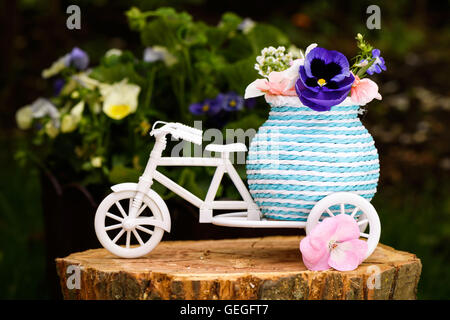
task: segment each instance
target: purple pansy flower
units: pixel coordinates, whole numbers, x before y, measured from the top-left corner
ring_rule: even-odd
[[[375,73],[381,73],[381,72],[386,70],[385,62],[384,58],[380,56],[380,50],[378,49],[373,49],[372,52],[372,58],[376,59],[375,60],[373,64],[368,68],[366,72],[370,75],[372,75]],[[365,59],[360,62],[364,62],[366,61]]]
[[[316,111],[329,111],[331,107],[340,104],[348,95],[355,78],[349,68],[349,63],[347,59],[342,53],[332,50],[331,51],[320,47],[316,47],[309,52],[305,59],[304,65],[300,66],[299,71],[299,78],[296,82],[295,87],[298,96],[302,103],[307,106]]]
[[[189,106],[189,109],[192,114],[197,115],[202,115],[206,114],[210,116],[217,114],[221,109],[222,107],[218,100],[219,99],[206,99],[203,101],[198,103],[194,103]]]
[[[70,53],[68,54],[67,65],[68,66],[72,65],[73,66],[79,70],[83,70],[87,68],[89,63],[89,57],[86,52],[82,50],[77,47],[74,47]]]
[[[219,94],[216,98],[218,102],[222,107],[225,111],[237,111],[243,108],[244,104],[244,100],[243,97],[234,92],[228,92],[230,93],[223,94]]]

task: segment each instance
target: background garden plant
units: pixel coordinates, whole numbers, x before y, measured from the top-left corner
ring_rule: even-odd
[[[0,244],[0,295],[5,298],[54,298],[45,275],[45,231],[47,224],[41,202],[46,193],[42,180],[42,170],[29,161],[27,167],[20,166],[13,156],[19,148],[26,147],[36,135],[34,131],[18,129],[15,117],[17,109],[34,102],[38,97],[46,97],[56,106],[63,106],[54,101],[53,91],[60,90],[62,81],[42,78],[42,71],[77,46],[89,55],[89,69],[101,66],[106,53],[120,52],[134,56],[133,61],[145,61],[143,52],[149,47],[147,60],[166,58],[165,62],[158,60],[156,64],[163,68],[175,60],[160,46],[142,43],[140,32],[130,31],[125,12],[134,4],[144,12],[167,4],[177,8],[177,12],[187,11],[194,17],[193,21],[216,27],[225,11],[231,11],[252,19],[242,19],[242,32],[263,21],[283,31],[279,42],[253,39],[263,44],[259,50],[269,45],[290,47],[286,37],[300,49],[315,41],[325,48],[335,48],[350,58],[355,52],[355,42],[349,35],[363,33],[386,59],[388,70],[372,77],[379,85],[383,101],[371,101],[361,119],[374,138],[380,154],[381,170],[380,187],[373,201],[383,224],[382,243],[417,254],[423,264],[418,294],[419,298],[448,298],[450,285],[449,260],[450,213],[449,190],[450,157],[448,145],[449,133],[445,125],[449,122],[448,73],[448,31],[447,4],[442,2],[411,1],[405,0],[379,3],[381,10],[381,29],[368,31],[366,27],[366,9],[374,1],[358,1],[336,2],[326,0],[278,1],[262,6],[253,1],[159,0],[78,1],[83,16],[80,30],[67,30],[65,8],[72,3],[64,1],[31,1],[0,1],[0,13],[2,25],[0,91],[2,106],[0,141]],[[229,127],[254,128],[267,117],[268,107],[262,98],[253,101],[254,106],[245,106],[238,112],[221,112],[220,116],[192,115],[188,105],[217,97],[212,94],[186,100],[186,124],[192,124],[191,120],[204,120],[205,127],[217,127],[219,121],[224,129]],[[63,181],[83,180],[92,175],[91,187],[99,185],[105,193],[113,175],[103,173],[103,168],[74,171],[73,166],[58,167],[56,159],[49,158],[46,163],[60,173]],[[126,146],[128,151],[132,149],[127,134],[136,128],[127,124],[139,114],[139,105],[136,112],[120,120],[106,119],[114,129],[121,132],[119,141],[114,141],[114,146]],[[130,173],[130,179],[136,178],[132,153],[125,151],[116,178],[125,179],[123,173]],[[78,138],[77,143],[58,150],[63,162],[90,163],[89,157],[82,161],[74,155],[74,146],[81,144]],[[159,84],[160,94],[155,93],[150,101],[177,101],[173,94],[163,98],[163,92],[171,92],[172,83]],[[172,104],[154,105],[149,109],[182,119]],[[146,156],[153,140],[137,131],[135,138],[143,147],[141,156]],[[184,179],[184,186],[193,178],[200,181],[201,173],[179,172],[175,179]],[[183,216],[195,221],[199,218],[184,207]],[[244,93],[228,87],[220,87],[220,92],[225,94],[232,91],[240,95]],[[218,234],[224,230],[203,229],[197,236],[206,236],[208,231]],[[249,68],[252,69],[259,52],[255,49]],[[78,131],[72,131],[67,138],[83,137]],[[186,240],[186,235],[177,234],[178,228],[170,235]],[[249,81],[259,78],[257,71],[253,71]],[[82,116],[87,115],[90,106],[86,102]],[[112,161],[105,159],[102,163],[110,169]],[[73,221],[79,221],[84,214],[80,211]],[[45,157],[45,142],[40,148]],[[69,107],[77,105],[75,98]],[[142,87],[138,99],[146,89]],[[155,19],[148,17],[145,24]],[[129,83],[136,83],[129,77]],[[50,140],[56,146],[56,140]]]
[[[152,123],[157,120],[174,121],[190,124],[197,118],[205,122],[204,127],[232,128],[246,122],[255,127],[264,120],[253,107],[249,113],[249,103],[245,105],[242,94],[248,82],[256,72],[253,66],[257,54],[268,44],[290,45],[286,36],[278,29],[270,25],[246,21],[234,13],[225,13],[217,25],[209,25],[200,21],[194,21],[190,14],[166,8],[143,12],[134,7],[126,12],[131,30],[139,33],[145,51],[136,53],[116,49],[108,50],[97,65],[89,65],[89,53],[75,47],[71,52],[56,60],[42,75],[58,87],[54,97],[38,99],[33,103],[18,110],[16,117],[19,128],[29,129],[32,142],[31,147],[17,152],[17,158],[23,162],[30,159],[37,161],[64,182],[79,181],[84,185],[115,183],[137,179],[147,159],[152,142],[148,135]],[[203,195],[201,169],[185,168],[182,174],[174,173],[173,178],[185,183],[199,195]]]

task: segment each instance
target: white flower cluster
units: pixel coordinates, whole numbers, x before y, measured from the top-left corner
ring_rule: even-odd
[[[286,48],[284,46],[280,46],[277,48],[271,46],[267,48],[265,48],[261,51],[261,55],[256,58],[257,63],[255,64],[255,68],[260,75],[267,78],[272,71],[283,71],[289,68],[291,62],[293,61],[294,57],[292,52],[286,52]]]

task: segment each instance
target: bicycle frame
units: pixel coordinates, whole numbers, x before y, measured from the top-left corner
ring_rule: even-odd
[[[213,216],[213,210],[217,209],[242,210],[247,210],[247,220],[259,221],[261,215],[257,205],[254,202],[247,188],[234,167],[229,158],[229,152],[222,152],[221,158],[183,157],[162,157],[162,152],[165,150],[167,142],[166,137],[167,133],[160,133],[155,135],[156,142],[150,156],[143,174],[139,179],[138,187],[138,191],[132,205],[130,215],[135,216],[142,203],[142,197],[152,185],[154,180],[158,182],[173,192],[186,200],[200,209],[199,223],[211,223]],[[201,199],[163,174],[155,169],[159,166],[204,166],[217,167],[204,200]],[[243,200],[237,201],[228,200],[216,201],[214,199],[223,177],[224,173],[228,173],[233,183],[237,189]]]

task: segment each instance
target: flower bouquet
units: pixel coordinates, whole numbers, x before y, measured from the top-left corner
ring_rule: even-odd
[[[379,50],[375,49],[365,41],[362,35],[358,34],[356,38],[359,51],[352,66],[342,53],[325,49],[313,44],[309,46],[299,59],[285,59],[281,48],[276,49],[272,47],[263,50],[257,61],[256,68],[264,78],[256,80],[246,87],[245,99],[263,95],[271,107],[268,120],[261,126],[251,143],[246,167],[249,187],[253,197],[266,218],[273,219],[306,221],[308,214],[317,201],[332,193],[342,191],[352,192],[371,200],[375,193],[379,176],[379,165],[378,154],[371,136],[358,118],[361,108],[374,99],[381,99],[377,84],[365,76],[387,69]]]

